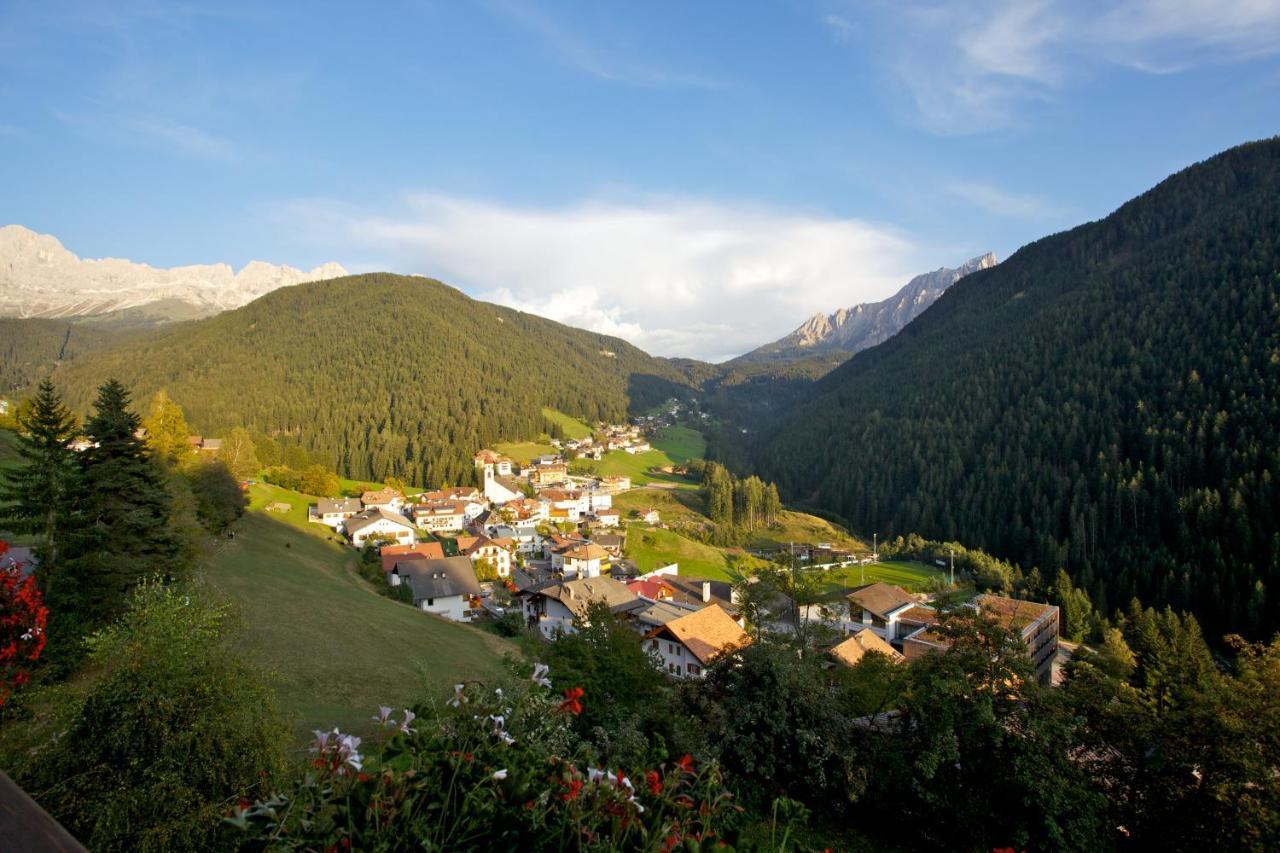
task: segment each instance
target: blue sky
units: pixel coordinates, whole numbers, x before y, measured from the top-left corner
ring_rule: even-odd
[[[994,250],[1002,259],[1030,240],[1102,215],[1176,170],[1232,145],[1280,132],[1280,4],[1271,0],[1202,0],[894,2],[684,3],[423,2],[403,4],[67,3],[2,1],[0,14],[0,220],[53,234],[81,257],[125,257],[159,266],[258,259],[304,267],[335,259],[350,269],[432,274],[477,296],[627,337],[655,354],[724,358],[788,332],[809,314],[886,296],[914,274]]]

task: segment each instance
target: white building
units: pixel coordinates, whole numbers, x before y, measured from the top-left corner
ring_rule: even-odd
[[[469,622],[473,599],[480,595],[481,591],[470,560],[465,557],[430,559],[415,555],[397,561],[390,575],[392,585],[408,584],[412,592],[412,600],[415,607],[460,622]]]
[[[380,490],[364,492],[361,496],[360,501],[364,509],[381,508],[394,512],[400,511],[404,505],[403,496],[391,488],[385,488]]]
[[[342,527],[344,522],[362,511],[361,501],[353,498],[335,500],[321,498],[316,505],[309,507],[308,515],[309,521],[324,524],[336,530]]]
[[[608,553],[601,547],[593,543],[585,543],[573,547],[561,554],[563,572],[566,578],[596,578],[601,575],[603,566],[608,563]]]
[[[410,507],[409,513],[416,527],[433,532],[463,530],[467,522],[466,511],[467,504],[455,501],[442,501],[444,502],[418,503]]]
[[[544,637],[551,639],[560,634],[576,633],[585,623],[587,612],[594,602],[604,603],[614,614],[623,614],[646,607],[649,603],[640,599],[622,583],[609,577],[596,577],[554,582],[521,591],[522,610],[528,625],[537,628]]]
[[[355,547],[360,548],[370,539],[381,539],[402,544],[412,544],[416,538],[416,530],[413,524],[400,515],[378,507],[362,512],[346,520],[343,525],[345,532]]]
[[[712,604],[666,623],[646,634],[646,648],[658,656],[665,671],[675,678],[701,679],[705,677],[706,666],[718,657],[750,644],[750,637],[736,621],[718,605]]]
[[[496,541],[485,536],[478,537],[458,538],[457,543],[460,555],[469,558],[473,564],[484,558],[495,568],[498,577],[505,578],[509,576],[512,568],[512,551],[516,543],[511,539]]]

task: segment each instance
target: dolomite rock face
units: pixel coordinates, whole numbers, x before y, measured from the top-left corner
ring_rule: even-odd
[[[91,316],[147,308],[155,319],[181,319],[206,316],[241,306],[277,288],[347,275],[346,269],[336,263],[327,263],[308,272],[253,260],[237,273],[227,264],[197,265],[160,269],[122,259],[81,259],[64,247],[54,236],[39,234],[19,225],[0,226],[0,316],[56,318]]]
[[[943,268],[914,277],[892,297],[878,303],[865,303],[838,310],[830,314],[815,314],[789,335],[741,357],[743,361],[785,360],[828,351],[839,351],[852,354],[880,343],[897,333],[933,303],[947,288],[968,274],[995,266],[997,261],[993,254],[988,253],[954,268]]]

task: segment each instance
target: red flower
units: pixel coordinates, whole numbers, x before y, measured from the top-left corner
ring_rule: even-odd
[[[242,799],[238,801],[238,808],[243,811],[244,810],[248,810],[252,804],[248,800]]]
[[[583,709],[580,700],[583,696],[584,692],[581,687],[573,687],[564,691],[566,700],[560,704],[558,711],[577,715],[581,714]]]
[[[652,794],[657,795],[661,794],[662,790],[662,783],[659,774],[653,770],[645,772],[645,779],[649,790]]]
[[[567,790],[561,796],[565,802],[577,799],[583,784],[580,779],[573,779],[573,780],[563,783]]]
[[[674,764],[685,773],[692,773],[693,769],[694,761],[691,754],[687,753]]]
[[[362,772],[357,774],[357,780],[362,783],[370,781],[370,776]]]

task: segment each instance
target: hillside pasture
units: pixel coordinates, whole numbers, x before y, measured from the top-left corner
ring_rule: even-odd
[[[606,452],[600,461],[578,460],[570,463],[574,474],[593,474],[599,476],[630,476],[633,486],[641,486],[653,483],[667,484],[676,488],[693,489],[699,485],[694,479],[660,472],[661,468],[682,466],[694,459],[703,458],[706,448],[705,438],[696,430],[676,424],[663,430],[650,439],[652,450],[634,454],[619,450]]]
[[[355,572],[357,553],[268,513],[253,511],[236,524],[234,540],[222,540],[202,563],[204,576],[231,600],[244,625],[244,653],[249,659],[273,672],[280,701],[300,737],[313,729],[338,726],[345,731],[368,732],[380,704],[401,708],[432,696],[442,696],[454,682],[472,678],[491,678],[500,674],[503,656],[516,652],[513,644],[472,627],[452,623],[379,595]]]

